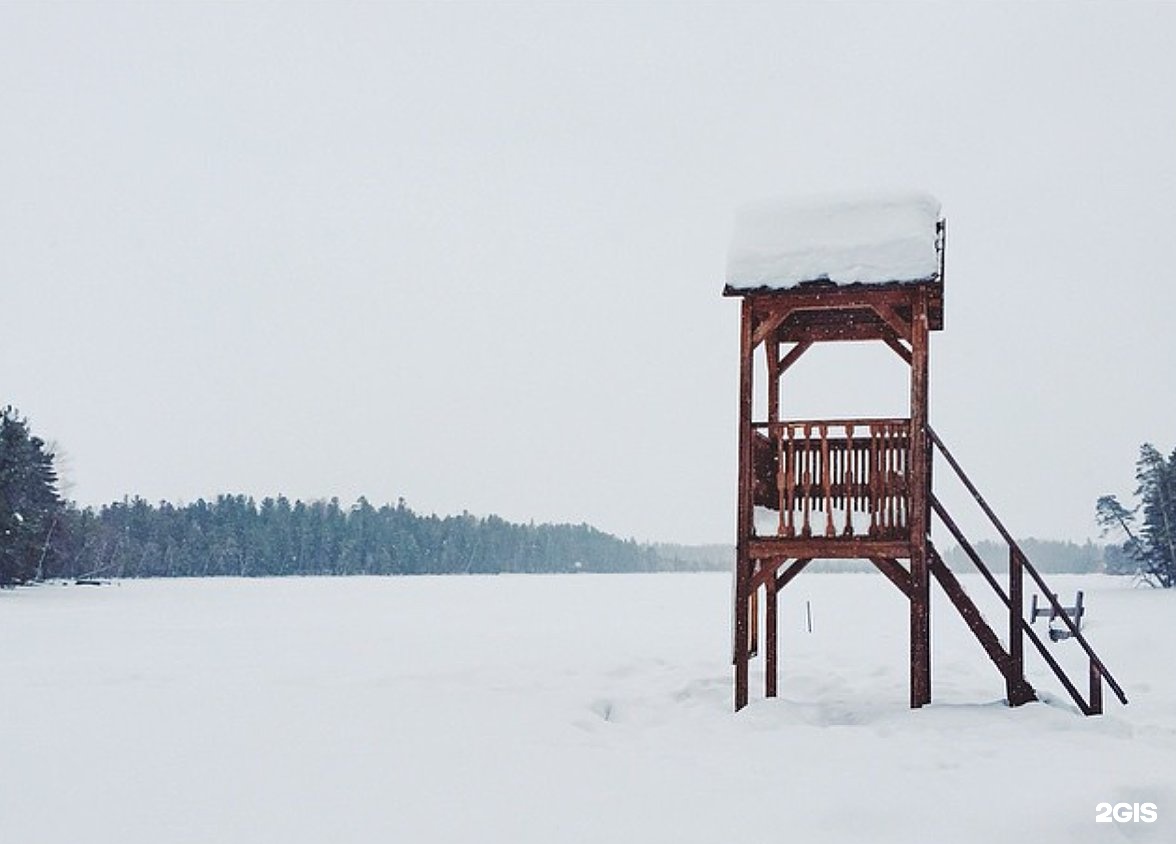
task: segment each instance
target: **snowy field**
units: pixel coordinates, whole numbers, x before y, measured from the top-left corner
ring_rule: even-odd
[[[183,842],[833,842],[1176,842],[1176,593],[1132,588],[1127,580],[1093,576],[1053,578],[1061,597],[1086,589],[1090,638],[1132,699],[1124,708],[1107,692],[1107,716],[1081,718],[1033,653],[1030,677],[1047,701],[1011,711],[1000,704],[1003,682],[965,628],[936,596],[933,663],[934,704],[920,712],[907,709],[906,608],[901,596],[881,575],[802,575],[783,592],[781,699],[762,700],[762,660],[753,661],[753,703],[732,715],[728,643],[730,582],[725,574],[161,581],[131,581],[96,587],[52,585],[0,592],[0,841],[21,844],[179,844]],[[1096,803],[1154,802],[1156,823],[1095,823]],[[804,630],[804,602],[812,602],[814,631]],[[964,585],[979,599],[982,583],[966,576]],[[1077,645],[1052,645],[1067,660]]]

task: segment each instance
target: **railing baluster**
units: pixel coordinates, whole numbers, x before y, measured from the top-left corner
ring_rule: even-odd
[[[853,503],[852,495],[854,482],[853,465],[853,456],[854,452],[853,443],[854,426],[848,423],[845,427],[846,435],[846,448],[844,454],[842,482],[844,491],[843,500],[845,511],[845,525],[843,531],[843,536],[853,536],[853,523],[852,519]]]
[[[870,519],[869,536],[875,536],[879,529],[878,508],[880,496],[879,479],[879,432],[876,425],[870,425],[869,490],[869,501]]]
[[[859,510],[865,518],[869,513],[869,489],[872,482],[871,473],[870,457],[872,446],[872,436],[868,425],[858,454],[859,466],[858,482],[859,486],[858,496]],[[870,534],[872,527],[868,523],[865,528],[866,533]]]
[[[786,515],[787,509],[786,492],[787,488],[786,479],[787,466],[783,433],[779,426],[775,426],[775,436],[777,467],[776,482],[778,509],[777,535],[786,536]]]
[[[888,527],[886,510],[887,500],[886,476],[887,472],[887,463],[889,456],[887,452],[886,428],[883,424],[878,432],[878,508],[878,527],[884,533]]]
[[[888,438],[890,446],[890,470],[888,478],[889,499],[888,504],[891,514],[890,525],[892,532],[898,528],[898,497],[899,493],[898,482],[898,445],[897,432],[895,426],[891,424],[888,428]]]
[[[910,506],[911,488],[909,483],[910,475],[911,445],[909,434],[909,425],[899,425],[898,434],[900,446],[900,472],[898,482],[902,529],[905,534],[910,524]]]
[[[791,537],[795,536],[795,522],[794,518],[795,500],[795,486],[796,460],[793,425],[786,425],[787,443],[787,465],[786,480],[787,515],[786,536]]]
[[[819,429],[821,440],[821,462],[822,490],[824,498],[824,507],[826,523],[825,528],[825,537],[835,537],[835,532],[832,508],[832,492],[831,488],[832,478],[828,437],[828,425],[822,424]]]
[[[839,437],[835,437],[830,442],[829,448],[830,452],[830,477],[832,501],[835,509],[840,507],[842,469],[841,454],[838,444],[842,439]]]
[[[888,424],[884,426],[886,447],[885,454],[886,455],[884,481],[886,508],[886,516],[885,523],[888,534],[892,532],[895,526],[894,513],[894,474],[893,470],[894,456],[893,428]]]
[[[910,512],[909,505],[911,490],[909,481],[910,475],[911,446],[908,425],[900,425],[898,429],[899,449],[899,475],[897,481],[898,490],[899,524],[904,534],[910,523]]]
[[[811,536],[810,510],[812,495],[811,479],[812,475],[812,461],[811,436],[812,428],[811,424],[805,423],[804,430],[803,473],[801,477],[803,517],[802,536],[807,537]]]
[[[868,492],[870,480],[869,467],[870,439],[868,425],[865,434],[860,445],[857,450],[857,481],[858,485],[857,496],[857,502],[858,512],[865,514],[869,512],[868,497]]]
[[[853,512],[860,512],[860,489],[861,481],[860,458],[860,452],[851,434],[849,443],[850,483],[850,494],[849,509]]]
[[[892,449],[889,425],[884,424],[882,433],[883,441],[883,463],[881,476],[883,495],[883,530],[888,533],[892,527],[891,467]]]
[[[887,500],[889,529],[892,535],[897,532],[899,514],[898,509],[899,486],[898,479],[899,443],[896,434],[896,427],[891,423],[887,423],[888,456],[887,489],[888,495]]]

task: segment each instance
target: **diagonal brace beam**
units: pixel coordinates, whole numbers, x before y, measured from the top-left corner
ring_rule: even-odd
[[[910,574],[895,558],[871,557],[870,561],[893,583],[910,599],[913,587]]]
[[[773,333],[791,314],[794,308],[783,308],[768,313],[754,330],[751,340],[751,349],[753,350]]]
[[[910,341],[912,336],[912,329],[910,324],[901,319],[898,313],[892,305],[885,303],[870,302],[870,306],[878,315],[895,333],[899,338]]]
[[[811,562],[813,558],[801,558],[793,561],[787,569],[777,576],[776,572],[790,559],[786,557],[781,557],[771,560],[762,560],[759,569],[755,571],[749,583],[749,590],[753,591],[766,584],[769,578],[776,577],[776,590],[780,589],[793,579]]]
[[[887,334],[882,337],[882,340],[892,349],[909,365],[912,363],[913,357],[912,351],[895,335]]]
[[[794,364],[813,344],[813,340],[803,340],[798,342],[793,348],[780,359],[777,368],[777,375],[781,374]]]

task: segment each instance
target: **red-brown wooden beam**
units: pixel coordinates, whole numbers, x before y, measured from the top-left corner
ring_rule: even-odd
[[[783,358],[779,359],[777,366],[777,377],[784,372],[796,362],[812,345],[812,341],[803,341],[796,344]]]
[[[903,320],[895,310],[893,304],[880,302],[873,305],[873,309],[886,325],[890,327],[899,338],[910,341],[912,332],[911,324]]]
[[[783,588],[802,571],[812,561],[811,558],[802,558],[793,561],[791,565],[783,572],[778,575],[776,579],[776,586],[777,592]]]
[[[1102,679],[1102,673],[1098,665],[1094,660],[1089,661],[1089,703],[1087,715],[1097,715],[1102,714],[1103,710]]]
[[[886,334],[880,338],[892,349],[909,365],[912,363],[912,354],[909,348],[903,344],[898,337]]]
[[[871,308],[878,304],[886,304],[895,308],[910,309],[913,298],[920,296],[926,297],[929,303],[930,329],[939,331],[942,327],[943,287],[941,281],[928,280],[915,283],[898,283],[891,285],[847,286],[823,286],[801,287],[784,290],[765,289],[749,291],[726,287],[722,294],[726,296],[736,296],[755,303],[757,319],[762,319],[765,313],[778,312],[783,308],[825,311],[865,307]]]
[[[1001,644],[997,635],[986,622],[975,604],[963,589],[958,580],[935,551],[929,553],[929,568],[943,588],[945,593],[956,608],[966,624],[1005,679],[1009,706],[1018,706],[1037,699],[1034,689],[1025,679],[1021,670]]]
[[[900,417],[890,418],[875,417],[871,418],[861,418],[845,419],[841,418],[831,419],[790,419],[782,423],[754,422],[752,427],[756,430],[770,429],[774,427],[791,426],[795,429],[807,426],[815,427],[823,424],[832,427],[844,427],[850,425],[867,430],[872,426],[896,426],[909,424],[909,419]],[[862,434],[855,437],[855,441],[868,441],[868,435]]]
[[[751,341],[752,350],[774,333],[779,327],[793,312],[793,308],[786,306],[772,309],[762,314],[758,315],[759,321],[752,334]]]
[[[811,562],[812,558],[803,558],[794,560],[790,566],[777,576],[776,572],[788,562],[789,558],[782,557],[768,560],[761,560],[759,570],[755,572],[749,587],[753,592],[773,579],[776,581],[776,590],[779,591],[797,575]]]
[[[776,577],[769,577],[765,585],[765,697],[771,698],[777,696],[778,672],[778,596],[777,581]]]
[[[750,588],[747,600],[748,607],[747,611],[749,631],[747,651],[749,660],[757,656],[759,652],[759,627],[758,594],[757,590]]]
[[[1015,678],[1022,679],[1024,674],[1023,638],[1023,571],[1020,557],[1016,550],[1010,547],[1009,556],[1009,630],[1008,635],[1010,663],[1011,663],[1009,676],[1006,680],[1007,699],[1012,703],[1017,693]]]
[[[739,405],[738,430],[738,494],[736,560],[734,671],[735,675],[734,706],[736,712],[748,704],[748,623],[750,566],[752,558],[749,545],[753,530],[753,494],[754,474],[752,449],[753,355],[753,308],[750,299],[743,299],[741,311]]]
[[[769,423],[780,422],[780,362],[779,339],[770,336],[764,343],[767,380],[767,419]]]
[[[835,538],[815,537],[759,537],[748,540],[749,554],[751,559],[785,558],[870,559],[875,557],[896,558],[909,558],[912,552],[908,539],[884,540],[861,537],[839,537]]]
[[[883,340],[893,333],[890,327],[880,322],[867,323],[856,322],[849,324],[783,326],[778,333],[779,339],[784,342],[796,342],[865,341]]]
[[[876,557],[870,560],[879,570],[883,574],[909,598],[912,594],[912,584],[910,574],[896,559]]]
[[[911,284],[891,286],[873,285],[868,287],[856,286],[797,288],[781,291],[750,292],[743,295],[744,300],[755,303],[757,316],[766,311],[779,310],[782,305],[792,309],[813,310],[824,310],[859,307],[872,307],[879,303],[898,307],[903,306],[910,307],[916,292],[927,289],[924,285]]]
[[[911,329],[912,349],[910,395],[911,428],[909,513],[911,591],[910,598],[910,703],[914,709],[931,701],[930,629],[930,600],[927,546],[929,539],[928,499],[930,441],[927,433],[929,372],[929,330],[926,291],[919,291],[913,302]]]

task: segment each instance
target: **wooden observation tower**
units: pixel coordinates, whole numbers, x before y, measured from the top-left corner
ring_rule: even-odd
[[[1063,607],[1054,607],[1089,658],[1089,691],[1084,697],[1024,618],[1023,591],[1026,574],[1054,605],[1056,598],[928,423],[928,359],[931,332],[943,329],[945,227],[937,200],[923,193],[796,203],[763,204],[745,209],[737,220],[724,295],[741,298],[738,448],[738,498],[735,591],[735,709],[747,705],[749,660],[759,651],[758,596],[764,592],[765,696],[775,697],[778,685],[777,594],[814,559],[867,559],[909,599],[911,707],[931,702],[930,591],[932,578],[940,584],[1005,680],[1007,702],[1014,707],[1037,698],[1024,673],[1024,641],[1031,641],[1085,715],[1101,713],[1103,679],[1124,704],[1128,700]],[[781,412],[786,375],[814,343],[872,341],[884,343],[909,365],[909,414],[906,418],[785,419]],[[936,451],[959,477],[1010,548],[1007,589],[1000,584],[932,491],[932,465]],[[1009,610],[1004,637],[991,628],[930,541],[933,516],[955,538]],[[763,355],[767,389],[756,390],[756,355]]]

